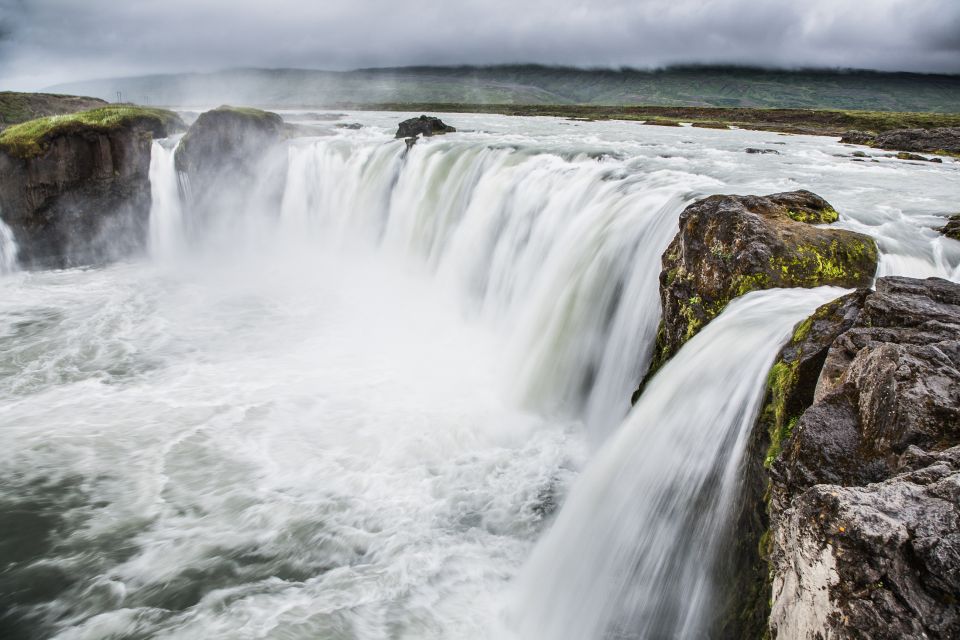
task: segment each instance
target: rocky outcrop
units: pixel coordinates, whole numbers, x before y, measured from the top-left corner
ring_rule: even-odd
[[[746,507],[740,518],[739,538],[760,548],[749,575],[762,576],[756,565],[768,559],[772,585],[760,593],[772,594],[769,628],[774,638],[951,638],[960,635],[960,452],[960,285],[937,279],[880,278],[875,291],[860,290],[824,306],[799,326],[771,369],[765,405],[758,423],[745,471]],[[752,603],[756,610],[766,610],[766,596]]]
[[[269,165],[269,160],[276,157],[281,149],[280,144],[285,138],[284,123],[280,115],[256,109],[222,106],[200,115],[181,140],[175,153],[175,162],[178,170],[186,175],[190,185],[188,205],[192,224],[204,224],[220,214],[233,215],[251,204],[255,188],[268,193],[260,194],[271,200],[279,200],[283,187],[282,176],[285,172],[282,167]],[[285,154],[278,162],[284,163]]]
[[[424,115],[402,121],[399,125],[395,137],[398,138],[416,138],[420,136],[428,137],[442,134],[456,132],[455,128],[446,124],[438,118]]]
[[[0,216],[12,231],[19,247],[18,256],[21,266],[29,268],[64,267],[114,260],[140,250],[145,245],[150,207],[149,164],[152,137],[164,137],[183,124],[173,113],[160,110],[129,107],[108,107],[67,117],[39,119],[7,128],[0,136]]]
[[[942,127],[927,129],[900,129],[887,131],[877,134],[872,134],[860,131],[849,131],[841,138],[840,143],[869,145],[877,148],[908,152],[922,152],[931,153],[942,152],[956,155],[960,155],[960,127]]]
[[[949,238],[960,241],[960,214],[956,214],[948,218],[947,223],[939,230],[943,235]]]
[[[680,216],[680,230],[663,255],[660,279],[662,318],[651,374],[688,340],[722,311],[731,299],[753,290],[783,287],[812,287],[826,285],[849,287],[865,286],[872,281],[877,262],[877,249],[872,238],[849,231],[820,228],[813,225],[837,221],[838,213],[825,200],[806,190],[762,196],[713,196],[693,203]]]

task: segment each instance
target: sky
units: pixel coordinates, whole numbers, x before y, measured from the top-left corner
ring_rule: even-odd
[[[904,71],[960,73],[960,0],[573,0],[132,0],[0,0],[0,89],[32,90],[67,81],[167,72],[204,71],[241,67],[334,69],[421,64],[463,64],[532,63],[645,68],[688,63],[726,63],[781,67],[836,67]]]

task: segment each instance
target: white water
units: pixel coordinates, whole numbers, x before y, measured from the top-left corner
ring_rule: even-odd
[[[18,248],[12,231],[0,218],[0,276],[11,273],[17,270],[17,262]]]
[[[150,253],[155,258],[161,260],[172,260],[184,251],[185,229],[181,199],[180,181],[175,167],[174,152],[180,136],[161,141],[153,141],[149,171],[152,203],[149,222]]]
[[[752,293],[731,303],[728,309],[699,333],[657,374],[618,432],[605,444],[582,474],[553,527],[537,547],[519,586],[522,599],[516,604],[519,634],[525,640],[587,640],[597,638],[697,638],[709,635],[703,626],[710,604],[709,572],[716,544],[735,495],[739,463],[761,402],[766,376],[777,352],[799,322],[822,304],[844,293],[841,289],[825,288],[810,290],[775,290]]]
[[[684,592],[682,613],[664,601],[669,583],[599,582],[602,568],[629,552],[629,526],[638,526],[636,559],[663,548],[670,521],[640,520],[615,510],[621,485],[651,504],[659,494],[679,518],[688,512],[712,446],[737,451],[735,442],[711,441],[691,462],[689,488],[638,464],[620,467],[610,443],[595,457],[525,574],[526,593],[510,589],[554,506],[563,502],[586,457],[616,430],[651,349],[658,318],[658,261],[685,203],[712,192],[763,193],[806,187],[826,197],[843,212],[842,224],[877,236],[886,269],[958,277],[960,243],[941,239],[929,227],[954,204],[960,165],[918,166],[884,158],[876,165],[834,157],[845,148],[821,138],[488,116],[450,116],[463,133],[418,143],[409,153],[389,134],[398,114],[362,114],[368,128],[291,142],[285,193],[279,211],[254,206],[226,211],[210,242],[185,243],[170,147],[154,148],[153,260],[98,269],[34,273],[0,282],[0,507],[31,540],[58,531],[33,560],[19,560],[9,575],[47,594],[23,608],[30,628],[63,638],[200,638],[471,639],[508,637],[517,625],[531,638],[584,638],[629,618],[642,625],[656,608],[679,625],[694,624],[709,595],[692,562],[677,568],[684,585],[702,585],[696,600]],[[693,394],[656,379],[641,407],[677,393],[697,411],[735,411],[762,350],[776,351],[770,332],[799,319],[820,293],[775,292],[757,295],[731,331],[749,333],[758,343],[741,364],[737,346],[677,356],[704,372],[730,366],[736,375],[699,377]],[[649,450],[636,454],[662,464],[684,454],[690,442],[648,425]],[[743,147],[779,143],[780,156],[746,156]],[[639,437],[636,412],[609,443]],[[772,313],[762,300],[776,306],[776,318],[750,334],[748,318]],[[709,556],[710,535],[698,535],[699,546],[672,547],[665,560],[687,548]],[[612,503],[582,498],[606,478]],[[703,335],[714,335],[732,323],[724,313]],[[600,602],[577,591],[588,584],[608,595]],[[609,559],[598,544],[579,542],[583,535],[611,543]],[[584,605],[583,628],[564,616]],[[705,532],[715,525],[719,507],[701,524]],[[677,485],[677,494],[652,490]]]

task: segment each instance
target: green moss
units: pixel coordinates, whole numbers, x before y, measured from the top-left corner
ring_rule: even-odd
[[[70,114],[40,118],[12,126],[0,133],[0,148],[18,157],[27,158],[38,156],[45,151],[51,139],[58,135],[80,130],[87,130],[104,132],[118,129],[140,121],[150,121],[155,125],[164,127],[179,122],[178,116],[170,111],[159,109],[116,105]]]
[[[815,317],[811,316],[796,326],[793,336],[793,342],[799,342],[806,338],[813,324]]]
[[[786,404],[796,382],[797,376],[796,362],[790,365],[781,360],[774,364],[768,375],[768,389],[771,397],[770,408],[772,412],[772,422],[769,433],[770,439],[770,444],[764,460],[764,466],[769,469],[781,452],[783,443],[789,438],[800,416],[787,416]]]
[[[872,239],[867,238],[861,239],[853,237],[841,240],[835,239],[826,245],[810,243],[800,245],[789,255],[771,257],[771,270],[779,273],[785,285],[797,287],[813,287],[826,285],[851,286],[866,284],[873,275],[878,257],[877,248]]]
[[[839,213],[831,207],[820,210],[806,209],[808,210],[792,210],[788,209],[786,213],[792,219],[796,221],[811,224],[829,224],[835,222],[839,219]]]
[[[734,280],[731,290],[734,295],[731,297],[738,297],[755,290],[765,289],[770,287],[770,277],[765,273],[755,273],[743,276],[740,276]]]

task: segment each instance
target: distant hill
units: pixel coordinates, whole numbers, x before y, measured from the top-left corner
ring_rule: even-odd
[[[329,107],[385,103],[555,104],[699,106],[767,108],[813,108],[960,113],[960,76],[860,71],[772,70],[732,67],[676,67],[658,71],[586,69],[529,65],[509,65],[485,67],[416,67],[369,69],[341,72],[294,69],[241,69],[202,74],[180,74],[119,78],[61,84],[47,90],[116,100],[119,91],[124,101],[158,105],[202,105],[233,103],[270,107],[325,106]]]

